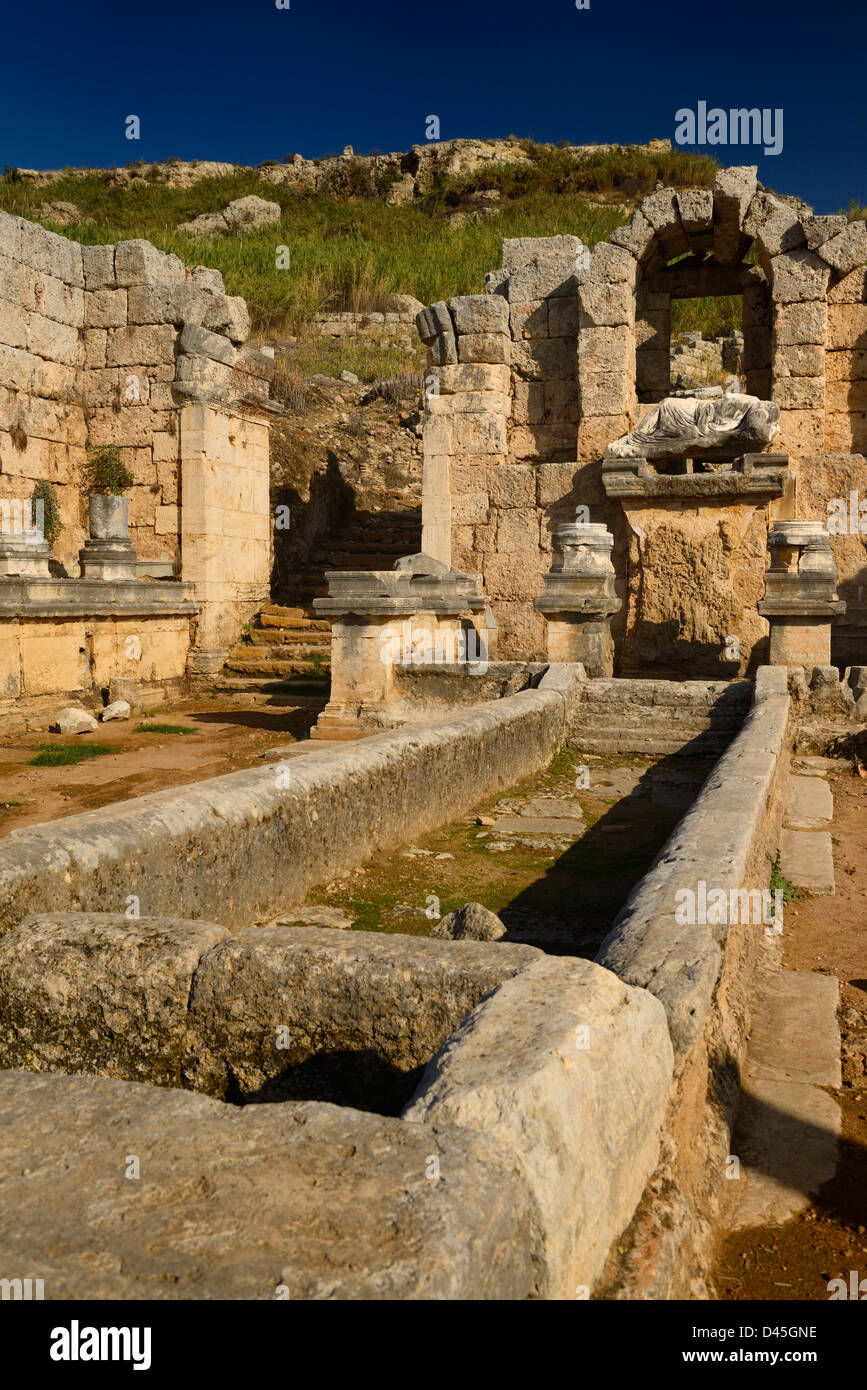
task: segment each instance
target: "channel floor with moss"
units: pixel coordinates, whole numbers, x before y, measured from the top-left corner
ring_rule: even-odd
[[[472,814],[452,822],[407,847],[374,855],[364,866],[312,892],[303,907],[276,920],[355,929],[427,935],[435,919],[470,901],[478,901],[501,917],[507,929],[505,940],[529,943],[553,953],[593,957],[633,885],[643,875],[700,788],[715,760],[639,757],[611,759],[570,752],[558,754],[546,771],[479,805]]]

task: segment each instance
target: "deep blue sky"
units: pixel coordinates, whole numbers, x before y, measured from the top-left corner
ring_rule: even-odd
[[[289,10],[277,10],[273,0],[119,0],[78,3],[31,3],[5,7],[2,23],[4,58],[0,100],[0,163],[25,167],[122,164],[136,158],[216,158],[251,164],[297,151],[309,157],[353,146],[358,150],[401,150],[424,140],[426,115],[440,116],[442,137],[531,135],[540,140],[640,142],[654,136],[674,138],[675,110],[705,101],[712,107],[783,107],[784,148],[775,158],[745,147],[709,149],[724,163],[758,163],[760,178],[778,191],[798,194],[826,213],[856,197],[865,202],[867,13],[863,0],[749,0],[698,0],[590,0],[590,10],[578,11],[573,0],[293,0]],[[141,116],[142,141],[124,139],[124,117]]]

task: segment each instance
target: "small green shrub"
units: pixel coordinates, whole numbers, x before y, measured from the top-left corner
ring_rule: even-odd
[[[83,484],[87,495],[108,495],[119,496],[135,484],[135,477],[121,460],[119,445],[107,445],[89,449],[83,469]]]
[[[31,766],[49,766],[72,765],[97,757],[118,752],[118,747],[95,743],[76,743],[63,745],[39,744],[41,752],[30,761]]]
[[[43,480],[37,482],[33,491],[32,498],[33,502],[41,501],[43,505],[43,534],[50,547],[52,547],[64,529],[60,514],[60,509],[56,489],[48,482]]]
[[[200,731],[193,727],[157,722],[146,722],[137,726],[134,732],[139,733],[153,733],[171,735],[191,735],[196,734]]]
[[[782,891],[784,902],[797,901],[802,899],[806,896],[803,890],[797,887],[787,878],[782,874],[781,865],[781,852],[778,847],[774,859],[769,854],[766,856],[771,866],[769,889],[772,894],[778,891]]]

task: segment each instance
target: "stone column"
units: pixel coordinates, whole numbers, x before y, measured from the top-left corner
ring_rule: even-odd
[[[845,613],[846,604],[837,597],[837,570],[830,544],[830,538],[822,521],[788,520],[774,522],[768,541],[771,563],[765,577],[765,594],[758,604],[758,612],[770,622],[769,664],[774,665],[813,667],[830,665],[832,619]]]
[[[582,662],[591,677],[612,676],[614,649],[610,629],[610,619],[620,608],[621,604],[614,591],[615,572],[611,556],[614,539],[605,525],[566,523],[557,527],[554,533],[554,559],[551,570],[545,577],[545,589],[542,595],[534,600],[534,607],[547,617],[547,656],[551,662]]]
[[[269,417],[251,407],[236,411],[192,400],[181,410],[180,429],[181,488],[180,495],[181,578],[193,584],[200,607],[195,649],[190,655],[189,670],[196,675],[219,671],[242,626],[269,597],[272,520],[269,495]]]
[[[400,560],[393,571],[351,572],[334,571],[329,574],[329,596],[313,600],[316,613],[332,618],[331,687],[329,702],[311,733],[312,738],[347,741],[394,725],[396,721],[389,713],[394,683],[394,666],[404,663],[455,662],[461,649],[460,634],[467,613],[483,614],[488,602],[479,589],[477,576],[460,573],[424,553]]]
[[[137,556],[129,539],[128,503],[125,497],[108,495],[90,495],[89,500],[89,538],[79,553],[82,578],[110,581],[136,579]]]

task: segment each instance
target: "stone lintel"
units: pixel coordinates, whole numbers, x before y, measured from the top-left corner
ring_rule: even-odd
[[[776,454],[747,454],[734,461],[730,469],[707,472],[658,473],[645,458],[603,459],[602,479],[607,497],[673,498],[717,500],[766,499],[782,496],[791,484],[792,478],[788,468],[788,456]]]
[[[481,590],[478,576],[454,571],[434,573],[418,573],[407,567],[401,570],[358,572],[333,572],[328,575],[330,595],[313,600],[313,608],[318,613],[329,617],[350,616],[368,617],[410,616],[423,611],[442,616],[456,616],[468,610],[475,612],[483,611],[487,604],[487,598]]]
[[[838,599],[832,600],[814,599],[796,596],[790,599],[778,598],[764,598],[758,601],[757,610],[761,616],[766,618],[807,619],[826,619],[841,616],[846,613],[846,602]]]
[[[135,579],[114,581],[75,579],[0,578],[0,618],[30,619],[40,617],[57,618],[114,616],[121,618],[167,614],[182,615],[198,613],[200,606],[194,599],[194,585],[177,581],[141,582]]]

